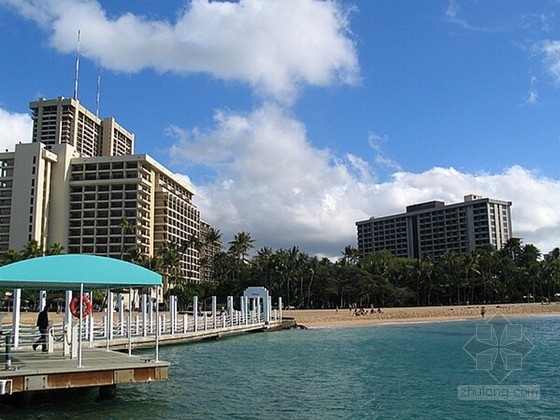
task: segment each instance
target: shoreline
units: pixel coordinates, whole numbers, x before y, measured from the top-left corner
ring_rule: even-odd
[[[356,316],[349,309],[297,309],[283,310],[283,319],[293,319],[298,327],[305,328],[335,328],[369,326],[384,324],[424,323],[489,319],[498,313],[506,317],[520,317],[550,315],[560,315],[560,302],[553,302],[549,304],[531,303],[444,306],[406,307],[381,308],[382,313],[372,313]],[[35,325],[37,313],[33,312],[22,312],[20,323]],[[49,311],[49,319],[57,323],[62,323],[64,314]],[[11,313],[2,312],[7,315],[1,323],[11,323]],[[481,307],[485,307],[485,318],[481,317]],[[102,316],[105,312],[95,312],[94,317]]]
[[[422,323],[461,321],[476,319],[487,320],[498,314],[508,317],[521,317],[551,315],[560,315],[560,303],[554,302],[549,304],[533,303],[478,305],[444,306],[410,307],[381,308],[382,313],[369,313],[362,315],[356,316],[349,309],[309,309],[283,310],[283,318],[292,318],[298,327],[311,329],[320,328],[333,328],[354,327],[395,324]],[[485,310],[485,318],[481,317],[482,306]]]

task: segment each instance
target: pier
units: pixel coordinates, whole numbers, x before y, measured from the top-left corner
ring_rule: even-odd
[[[168,380],[169,368],[169,363],[160,361],[148,360],[135,356],[131,357],[121,352],[103,350],[95,348],[87,348],[83,350],[82,366],[77,365],[76,360],[66,357],[60,352],[43,353],[26,350],[14,350],[11,355],[11,366],[0,371],[0,395],[14,395],[12,394],[83,387],[100,387],[100,394],[113,392],[115,386],[119,385],[164,380]]]
[[[8,324],[3,321],[7,314],[0,316],[0,337],[3,345],[0,354],[0,397],[15,395],[30,398],[37,392],[84,387],[99,387],[100,395],[113,395],[117,385],[164,380],[168,379],[170,364],[159,360],[157,333],[154,346],[154,356],[147,358],[140,357],[114,351],[107,346],[103,349],[88,345],[85,339],[88,335],[87,322],[91,315],[92,305],[83,290],[103,289],[108,291],[115,289],[152,288],[158,292],[162,284],[162,276],[139,266],[123,261],[98,256],[69,254],[40,257],[21,261],[0,267],[0,288],[13,288],[12,322]],[[40,290],[40,309],[46,306],[46,290],[66,290],[66,300],[61,342],[56,344],[55,328],[51,320],[40,334],[35,324],[22,324],[20,311],[21,289]],[[78,296],[71,298],[74,290],[79,290]],[[36,340],[41,337],[41,345]]]
[[[212,297],[210,311],[201,311],[197,296],[193,298],[191,312],[178,311],[177,296],[168,296],[166,312],[159,312],[160,304],[148,294],[141,294],[138,310],[132,312],[132,285],[147,290],[146,284],[160,285],[161,277],[154,273],[137,272],[137,267],[121,266],[126,263],[101,257],[60,255],[56,262],[58,267],[62,261],[67,266],[78,258],[82,269],[88,264],[94,264],[95,279],[79,280],[80,294],[72,299],[70,288],[76,290],[75,272],[62,268],[48,284],[43,280],[25,281],[13,279],[20,273],[27,279],[37,270],[42,279],[49,276],[39,260],[53,257],[43,257],[14,264],[32,262],[42,268],[38,270],[29,264],[20,271],[6,270],[9,266],[0,267],[0,284],[58,290],[66,289],[66,302],[82,302],[88,297],[83,288],[105,287],[107,291],[107,310],[101,312],[85,311],[78,319],[74,318],[68,304],[63,305],[64,313],[50,316],[59,320],[50,322],[45,353],[33,346],[40,334],[34,322],[36,314],[22,314],[17,299],[11,314],[0,312],[0,396],[31,395],[36,392],[84,387],[99,387],[100,395],[112,395],[118,385],[168,380],[170,364],[159,359],[159,346],[214,339],[237,334],[286,328],[294,323],[282,319],[282,298],[278,300],[277,309],[273,309],[271,299],[266,288],[250,286],[239,299],[238,309],[234,309],[234,297],[227,297],[227,305],[218,311],[216,297]],[[105,262],[114,267],[105,270],[106,279],[99,281],[98,276]],[[133,269],[133,279],[121,274],[123,269]],[[125,307],[124,286],[128,288],[128,308]],[[132,353],[138,349],[146,349],[141,356]],[[69,274],[72,281],[59,280]],[[14,289],[14,297],[18,299],[18,289]],[[110,280],[118,276],[118,283]],[[121,291],[114,294],[113,287]],[[119,270],[115,270],[114,264],[118,265]],[[89,308],[81,304],[79,308]],[[7,321],[10,314],[12,322]]]
[[[38,328],[29,323],[20,324],[18,330],[18,348],[11,345],[12,333],[17,329],[11,324],[3,324],[2,332],[6,348],[0,353],[0,361],[3,365],[0,369],[0,395],[9,395],[15,393],[83,387],[100,387],[100,392],[106,392],[117,385],[164,380],[168,379],[170,364],[159,360],[158,350],[160,346],[207,340],[238,334],[290,327],[289,321],[282,321],[279,310],[272,311],[270,319],[266,320],[257,302],[254,309],[246,312],[230,309],[229,313],[204,312],[199,314],[171,312],[149,315],[121,311],[109,315],[104,312],[93,313],[85,318],[81,341],[83,349],[81,359],[77,359],[78,333],[78,324],[73,325],[74,334],[67,334],[68,325],[53,323],[49,331],[47,353],[31,349],[38,336]],[[154,349],[154,353],[145,353],[141,356],[133,355],[132,349]],[[107,321],[114,317],[111,329]]]

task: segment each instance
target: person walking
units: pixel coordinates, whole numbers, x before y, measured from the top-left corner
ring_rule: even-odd
[[[39,329],[40,337],[32,346],[34,351],[36,350],[39,344],[41,344],[43,353],[48,351],[47,344],[47,338],[49,323],[47,306],[38,314],[36,325]]]

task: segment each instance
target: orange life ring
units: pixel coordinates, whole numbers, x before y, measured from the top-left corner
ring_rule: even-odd
[[[77,318],[84,318],[89,315],[92,311],[92,304],[88,297],[84,296],[77,296],[70,302],[69,308],[73,316]],[[81,311],[80,308],[80,300],[81,302]]]

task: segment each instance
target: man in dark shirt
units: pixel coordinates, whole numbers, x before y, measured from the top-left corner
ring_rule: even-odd
[[[33,350],[36,350],[39,344],[42,344],[42,352],[47,352],[47,338],[49,323],[47,307],[45,307],[38,315],[36,325],[39,329],[40,333],[40,337],[33,345]]]

